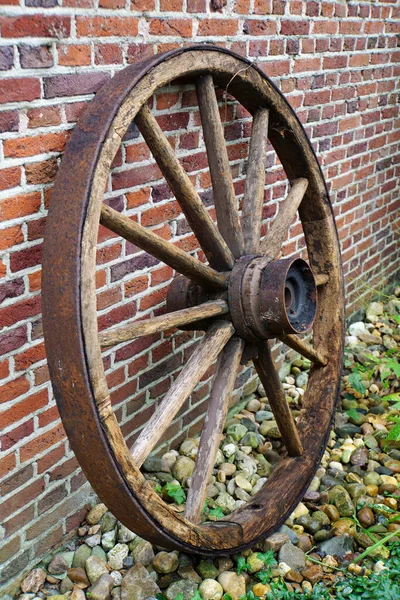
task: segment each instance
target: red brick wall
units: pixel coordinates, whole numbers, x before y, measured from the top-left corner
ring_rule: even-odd
[[[3,76],[0,85],[0,437],[1,443],[0,466],[0,581],[11,581],[75,526],[90,491],[70,451],[59,420],[48,377],[40,316],[40,268],[43,230],[53,182],[62,152],[79,114],[102,84],[122,67],[146,56],[185,44],[208,42],[225,46],[253,60],[275,81],[294,107],[314,145],[330,189],[341,240],[349,308],[358,306],[363,296],[393,276],[398,267],[400,228],[398,191],[400,122],[397,102],[400,52],[396,47],[400,24],[400,9],[394,0],[376,2],[247,0],[67,0],[0,0],[0,67]],[[105,353],[105,365],[117,415],[128,438],[132,439],[138,426],[152,413],[152,405],[168,388],[171,373],[178,371],[190,351],[191,335],[181,333],[129,344],[115,352]],[[101,230],[99,238],[97,282],[100,327],[137,315],[148,315],[162,306],[171,270],[152,262],[149,273],[141,271],[147,260],[136,249]],[[135,128],[131,128],[117,157],[107,197],[111,205],[142,216],[140,222],[189,250],[197,246]],[[169,88],[158,95],[152,106],[183,163],[207,203],[210,183],[192,88]],[[244,169],[250,125],[248,117],[233,101],[221,99],[221,108],[237,194],[243,193]],[[180,413],[169,433],[176,438],[201,416],[209,386],[210,371]],[[266,219],[274,215],[287,186],[271,149],[268,154]],[[296,222],[286,243],[285,254],[302,251],[301,227]],[[250,372],[246,370],[238,383],[243,384]]]

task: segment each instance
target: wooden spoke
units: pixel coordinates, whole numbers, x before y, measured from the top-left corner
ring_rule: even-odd
[[[249,153],[248,164],[243,203],[242,222],[245,254],[256,254],[258,250],[261,227],[264,196],[265,176],[265,164],[266,146],[269,116],[269,111],[265,108],[260,108],[254,113]]]
[[[155,446],[172,421],[174,417],[206,371],[210,367],[234,332],[234,327],[230,322],[220,321],[211,325],[168,392],[161,403],[158,409],[149,420],[131,449],[131,454],[138,468],[142,465],[145,459]]]
[[[135,322],[128,325],[122,326],[99,334],[99,339],[101,347],[107,347],[136,338],[163,331],[173,327],[177,327],[219,315],[229,312],[228,304],[223,300],[210,301],[193,307],[183,309],[170,313],[142,321]]]
[[[260,245],[260,251],[265,255],[272,258],[276,258],[279,253],[290,226],[293,221],[308,186],[308,179],[300,178],[293,181],[291,189],[282,204],[277,216]]]
[[[208,74],[200,77],[196,81],[196,88],[208,160],[212,182],[213,192],[219,230],[236,258],[243,254],[243,236],[238,213],[235,193],[225,140],[216,97],[212,76]]]
[[[198,523],[200,520],[209,482],[222,436],[223,428],[230,401],[234,388],[236,378],[244,346],[244,341],[235,337],[230,340],[220,355],[217,369],[201,436],[198,453],[190,487],[188,491],[185,513],[185,517],[193,523]]]
[[[255,367],[266,392],[268,399],[278,427],[286,447],[289,456],[300,456],[303,452],[303,450],[298,431],[291,411],[285,398],[284,391],[274,364],[272,358],[269,343],[265,342],[264,344],[260,345],[258,357],[254,361]]]
[[[180,205],[191,227],[204,251],[211,266],[220,270],[228,270],[233,267],[234,259],[231,252],[222,236],[216,228],[208,212],[203,204],[190,179],[178,159],[148,106],[144,105],[136,116],[135,121],[164,176]]]
[[[282,335],[278,336],[281,341],[293,349],[312,362],[319,366],[326,366],[328,362],[327,358],[322,355],[310,345],[302,340],[298,336],[289,334],[291,335]]]
[[[171,267],[187,277],[203,286],[210,288],[225,289],[227,285],[225,277],[207,265],[204,264],[184,251],[145,228],[138,224],[128,217],[122,215],[107,205],[102,205],[100,222],[105,226],[141,248]]]

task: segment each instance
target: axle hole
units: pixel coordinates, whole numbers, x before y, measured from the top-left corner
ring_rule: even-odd
[[[284,292],[285,300],[285,305],[286,309],[289,309],[291,306],[293,301],[291,289],[290,291],[289,287],[285,286]]]

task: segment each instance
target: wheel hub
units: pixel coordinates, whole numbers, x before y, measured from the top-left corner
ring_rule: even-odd
[[[273,338],[278,335],[287,334],[305,333],[311,329],[315,317],[317,306],[317,296],[315,280],[308,264],[303,259],[281,259],[272,261],[266,257],[258,256],[245,256],[238,260],[232,272],[229,283],[228,297],[232,321],[239,335],[249,341]]]
[[[311,329],[317,309],[317,293],[315,280],[308,264],[303,259],[281,259],[272,261],[266,257],[249,255],[240,258],[236,263],[229,278],[228,299],[231,318],[237,332],[245,340],[253,343],[285,334],[305,333]],[[167,311],[171,312],[195,306],[208,301],[226,297],[226,293],[211,294],[185,277],[178,274],[169,286],[167,297]],[[181,327],[186,330],[207,329],[211,321],[201,321]]]

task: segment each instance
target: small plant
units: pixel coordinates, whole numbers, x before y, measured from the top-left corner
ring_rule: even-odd
[[[239,556],[237,563],[237,573],[238,575],[242,573],[244,571],[251,571],[251,565],[248,564],[245,557],[241,556]]]
[[[216,507],[216,508],[209,509],[208,513],[209,515],[218,518],[216,519],[220,519],[224,517],[224,515],[223,511],[220,507]]]
[[[185,501],[186,497],[184,489],[183,489],[179,483],[168,482],[165,486],[165,490],[170,498],[174,500],[178,505],[182,504]]]

